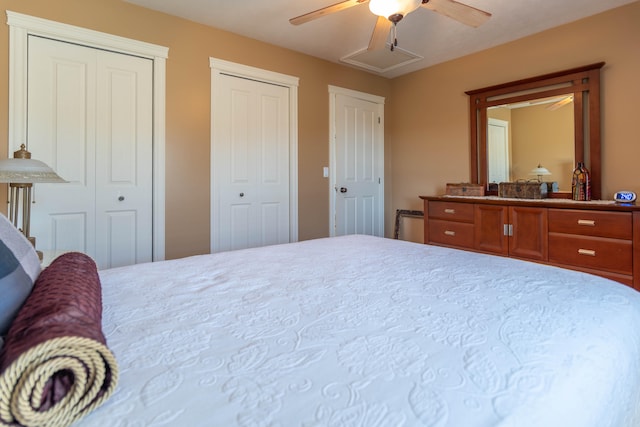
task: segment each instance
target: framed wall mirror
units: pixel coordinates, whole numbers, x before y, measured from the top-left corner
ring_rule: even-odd
[[[490,184],[494,183],[536,179],[557,183],[559,194],[571,192],[571,174],[578,162],[584,162],[591,173],[592,199],[601,199],[600,86],[600,69],[604,66],[602,62],[581,67],[465,92],[470,100],[471,172],[472,182],[484,184],[486,193],[491,195]],[[551,175],[541,177],[531,174],[539,166],[544,167]]]

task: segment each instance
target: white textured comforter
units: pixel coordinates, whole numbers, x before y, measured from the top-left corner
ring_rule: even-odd
[[[563,426],[637,426],[640,422],[640,294],[629,287],[590,275],[504,258],[368,236],[350,236],[208,255],[102,271],[105,334],[121,368],[120,384],[109,401],[78,424],[83,427],[98,426],[395,426]]]

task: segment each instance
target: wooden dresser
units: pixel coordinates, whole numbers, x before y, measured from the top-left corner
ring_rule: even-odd
[[[618,281],[640,290],[640,206],[618,204],[602,201],[584,202],[556,199],[537,200],[519,199],[504,199],[495,197],[419,196],[424,202],[424,243],[445,246],[529,260],[592,273]]]

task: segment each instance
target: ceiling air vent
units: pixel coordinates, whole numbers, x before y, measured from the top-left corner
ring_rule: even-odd
[[[363,49],[352,54],[341,58],[341,61],[364,69],[378,73],[384,73],[399,67],[404,66],[424,58],[421,56],[398,47],[392,51],[388,48],[384,49],[371,50]]]

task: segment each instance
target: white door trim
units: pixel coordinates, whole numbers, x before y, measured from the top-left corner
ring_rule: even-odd
[[[329,94],[329,105],[330,131],[329,135],[330,139],[329,143],[330,149],[330,162],[329,197],[330,211],[329,209],[330,221],[330,237],[335,237],[336,220],[335,222],[336,196],[336,138],[336,96],[340,94],[378,104],[381,121],[381,141],[380,158],[383,184],[384,184],[384,112],[385,97],[375,95],[335,86],[329,84],[328,88]],[[384,233],[384,185],[382,184],[380,194],[380,226]]]
[[[211,78],[211,97],[213,101],[216,88],[219,84],[219,78],[223,74],[249,79],[282,86],[289,88],[289,121],[290,125],[289,158],[289,164],[290,228],[290,242],[298,242],[298,94],[299,78],[216,58],[210,58]],[[210,204],[211,220],[210,225],[211,229],[210,246],[214,252],[214,218],[213,214],[215,201],[212,195]],[[211,166],[210,177],[211,189],[215,188],[213,180],[214,176],[213,172],[214,158],[215,154],[212,148],[210,162]],[[214,110],[212,101],[211,116],[211,122],[213,124]],[[211,132],[211,147],[213,147],[213,132]]]
[[[95,48],[147,58],[153,61],[153,233],[153,261],[164,260],[165,255],[165,122],[166,60],[168,56],[168,48],[161,46],[35,17],[6,10],[7,22],[10,28],[9,69],[9,106],[8,157],[19,148],[20,144],[26,144],[27,128],[27,56],[28,39],[29,35],[35,35]]]

